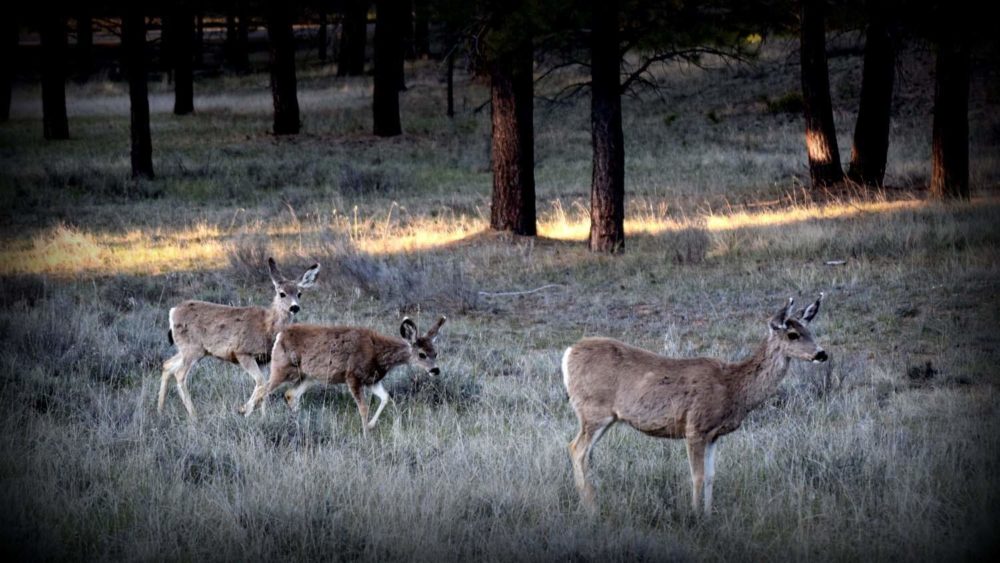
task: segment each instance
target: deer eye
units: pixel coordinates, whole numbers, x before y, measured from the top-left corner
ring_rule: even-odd
[[[795,332],[791,332],[787,334],[788,339],[793,341],[796,340],[800,338],[799,334]]]
[[[427,358],[427,354],[423,352],[419,352],[418,356],[419,356],[420,359],[425,359]]]
[[[286,297],[286,293],[284,292],[279,292],[279,296],[282,298],[284,298]]]
[[[299,298],[301,297],[301,291],[299,291],[298,293],[297,291],[296,297]]]

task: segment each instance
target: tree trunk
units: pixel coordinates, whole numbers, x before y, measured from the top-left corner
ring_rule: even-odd
[[[79,82],[85,82],[93,72],[94,66],[92,16],[89,10],[89,6],[85,3],[77,17],[76,34],[77,32],[76,59],[76,80]]]
[[[596,252],[615,253],[624,251],[624,146],[622,126],[618,16],[614,3],[606,3],[598,0],[592,2],[593,16],[591,39],[591,113],[593,158],[592,163],[590,250]]]
[[[373,104],[374,134],[383,137],[393,136],[401,134],[399,107],[399,82],[403,60],[401,34],[402,12],[405,5],[401,0],[380,0],[376,6],[375,55],[375,66]]]
[[[60,13],[43,13],[40,29],[42,56],[43,133],[45,139],[52,140],[69,139],[69,134],[65,95],[65,87],[67,39],[66,20]]]
[[[18,42],[18,22],[14,12],[8,8],[5,12],[0,25],[0,122],[9,121],[13,82],[15,78]]]
[[[349,0],[345,1],[337,76],[360,76],[364,73],[365,59],[365,52],[367,40],[367,17],[369,4],[369,0]]]
[[[883,184],[887,158],[895,62],[895,50],[890,33],[888,0],[868,0],[870,21],[866,33],[866,39],[862,83],[858,116],[854,136],[848,178],[855,182],[877,187]]]
[[[825,0],[801,0],[801,73],[806,131],[806,139],[812,187],[828,186],[842,181],[843,177],[833,117],[825,43]]]
[[[492,161],[493,183],[490,228],[495,230],[510,231],[519,235],[535,236],[536,229],[533,134],[533,54],[530,40],[523,42],[510,52],[499,55],[490,63],[492,118]]]
[[[195,39],[194,51],[195,63],[198,67],[204,66],[204,16],[201,12],[196,14]]]
[[[224,56],[227,64],[238,73],[246,72],[249,67],[248,40],[248,25],[245,1],[237,0],[229,3],[229,11],[226,16],[226,34]]]
[[[416,58],[414,27],[413,4],[413,0],[403,0],[403,5],[400,9],[402,36],[403,53],[406,60],[413,60]]]
[[[969,139],[968,108],[970,69],[968,44],[949,30],[937,43],[934,109],[932,141],[932,174],[930,192],[937,199],[970,198],[969,175]]]
[[[327,31],[328,21],[327,14],[324,8],[320,8],[318,16],[318,30],[317,37],[318,59],[321,63],[325,63],[327,59],[327,47],[328,35]]]
[[[145,19],[140,8],[129,4],[122,19],[122,41],[124,65],[129,85],[130,108],[131,156],[132,177],[153,178],[152,152],[145,54]]]
[[[428,0],[415,0],[414,5],[414,45],[415,55],[419,58],[428,58],[430,54],[429,9],[429,4]]]
[[[193,113],[193,75],[194,55],[193,51],[194,33],[194,14],[187,2],[177,2],[174,6],[169,19],[170,40],[169,49],[171,64],[174,74],[175,102],[173,111],[175,115],[187,115]]]
[[[286,4],[277,2],[269,3],[268,30],[270,49],[270,82],[273,100],[274,116],[273,129],[274,135],[299,134],[300,123],[295,66],[295,45],[291,18]]]

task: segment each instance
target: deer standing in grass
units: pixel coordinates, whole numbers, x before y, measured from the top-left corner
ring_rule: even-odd
[[[828,360],[827,354],[814,340],[807,326],[817,314],[823,296],[821,292],[819,300],[793,315],[793,300],[770,319],[768,336],[752,355],[740,362],[731,363],[709,358],[677,359],[669,358],[607,338],[585,338],[567,349],[562,358],[562,374],[571,404],[579,420],[580,430],[569,446],[575,482],[583,504],[592,509],[595,503],[595,490],[587,480],[591,451],[594,445],[612,424],[620,420],[649,436],[686,440],[692,483],[692,506],[696,512],[704,490],[704,512],[711,511],[716,445],[718,438],[737,429],[747,415],[774,393],[787,372],[790,358],[819,362]]]
[[[235,307],[194,300],[185,301],[170,309],[168,339],[179,351],[163,364],[157,409],[162,414],[170,376],[175,377],[179,394],[190,417],[196,419],[195,410],[186,387],[186,381],[192,367],[203,357],[210,356],[240,365],[254,380],[256,386],[262,385],[264,381],[258,362],[267,363],[276,334],[292,323],[293,317],[300,309],[299,301],[301,290],[313,287],[320,268],[319,264],[314,264],[297,280],[288,280],[281,275],[273,258],[268,258],[268,267],[275,294],[270,308],[252,307]]]
[[[293,411],[297,411],[302,394],[309,388],[320,383],[333,384],[346,383],[357,405],[365,434],[374,427],[388,399],[388,395],[381,382],[391,369],[408,363],[422,368],[432,375],[438,375],[440,371],[436,364],[437,353],[433,343],[446,319],[443,315],[424,335],[420,336],[415,323],[409,318],[404,319],[400,327],[401,338],[381,335],[367,328],[337,326],[299,325],[291,326],[277,335],[271,355],[270,375],[266,385],[258,385],[243,409],[244,415],[249,416],[257,404],[286,381],[295,385],[284,394],[285,400]],[[369,388],[381,400],[372,419],[368,421],[368,404],[364,397],[363,388]]]

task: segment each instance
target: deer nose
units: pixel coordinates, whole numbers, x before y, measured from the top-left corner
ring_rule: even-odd
[[[434,367],[430,369],[429,368],[428,373],[435,376],[440,374],[440,370],[438,367]]]
[[[813,357],[812,361],[817,362],[824,362],[828,360],[828,356],[826,352],[822,350],[821,350]]]
[[[300,309],[299,305],[295,304],[293,304],[290,308],[290,312],[294,314],[298,313],[300,310]]]

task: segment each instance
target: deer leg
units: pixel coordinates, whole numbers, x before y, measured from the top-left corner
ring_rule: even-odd
[[[715,472],[715,455],[717,442],[713,441],[706,446],[704,468],[704,510],[707,515],[711,512],[712,498],[712,490]]]
[[[387,392],[380,381],[373,386],[371,387],[372,391],[380,400],[380,402],[372,418],[367,424],[367,428],[373,429],[383,409],[389,400],[389,396]]]
[[[178,370],[173,373],[177,382],[178,391],[185,407],[188,412],[190,417],[194,422],[198,419],[192,402],[186,387],[186,379],[191,369],[199,358],[186,357]]]
[[[698,436],[688,436],[686,442],[689,463],[692,481],[692,508],[697,512],[699,508],[704,481],[705,469],[705,451],[706,447],[702,438]]]
[[[285,381],[290,371],[289,367],[284,368],[272,359],[270,374],[267,381],[256,385],[250,397],[245,405],[239,410],[248,418],[255,408],[259,403],[263,414],[266,408],[266,401],[260,402]]]
[[[613,415],[597,421],[587,421],[580,417],[580,430],[577,436],[569,445],[570,454],[574,472],[574,479],[582,502],[589,509],[593,509],[595,505],[595,491],[593,487],[587,480],[592,449],[607,429],[616,420]]]
[[[355,377],[348,377],[346,380],[350,391],[357,405],[362,422],[362,426],[364,434],[367,435],[368,425],[368,405],[364,398],[363,389],[361,384]]]
[[[164,362],[161,374],[161,382],[158,397],[158,413],[162,414],[164,408],[166,395],[170,378],[183,362],[183,354],[179,352]]]
[[[242,354],[236,356],[237,361],[242,368],[253,378],[256,387],[264,385],[265,379],[254,357],[250,355]]]
[[[293,412],[298,412],[300,405],[301,396],[309,389],[320,383],[318,381],[310,379],[303,379],[299,384],[285,392],[284,397],[286,402]]]

